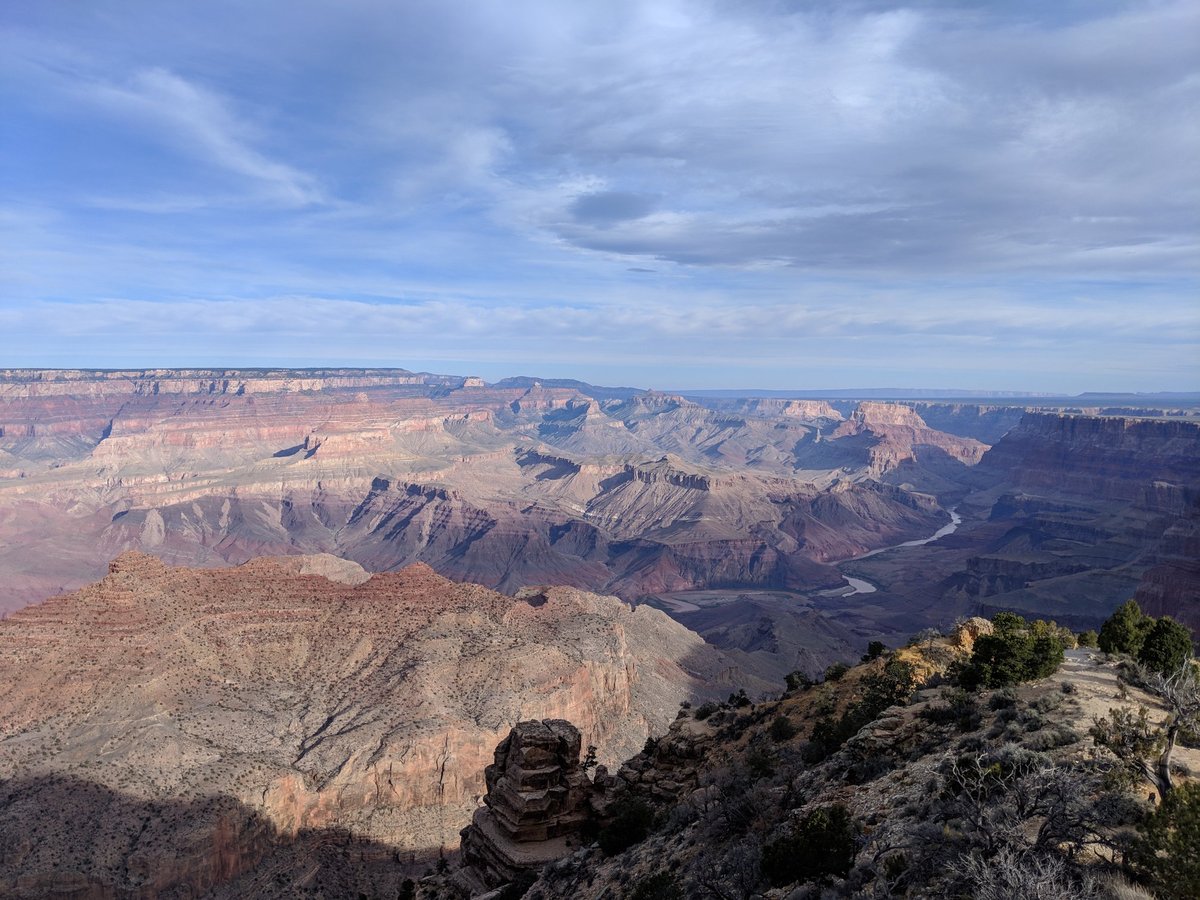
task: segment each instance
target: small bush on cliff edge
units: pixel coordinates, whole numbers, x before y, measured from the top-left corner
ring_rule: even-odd
[[[796,735],[798,730],[790,718],[784,715],[779,715],[772,722],[769,728],[769,734],[772,739],[777,742],[784,742],[789,740]]]
[[[630,896],[630,900],[684,900],[684,895],[673,875],[664,871],[644,878],[639,882]]]
[[[828,682],[834,682],[839,680],[849,671],[850,666],[843,662],[835,662],[827,667],[824,672],[824,679]]]
[[[778,887],[797,882],[813,881],[833,875],[845,876],[852,866],[857,851],[856,830],[845,806],[836,804],[811,811],[785,833],[763,847],[761,865],[762,871],[772,886]]]
[[[521,900],[537,880],[537,873],[533,871],[520,872],[511,882],[504,885],[497,894],[496,900]]]
[[[597,839],[601,849],[608,855],[614,855],[643,840],[647,835],[654,819],[654,811],[648,804],[638,798],[626,797],[614,803],[611,822],[600,830]]]
[[[1124,653],[1136,657],[1140,651],[1153,620],[1143,614],[1138,604],[1131,599],[1118,608],[1103,624],[1098,635],[1098,646],[1103,652],[1111,654]]]
[[[1154,621],[1147,633],[1138,657],[1139,662],[1154,672],[1167,673],[1177,671],[1192,654],[1192,636],[1191,631],[1168,616],[1164,616]]]
[[[818,719],[812,730],[809,743],[804,752],[805,761],[811,764],[820,762],[835,751],[863,727],[875,719],[890,706],[907,704],[916,687],[916,672],[911,663],[893,658],[888,661],[879,672],[863,678],[861,684],[862,693],[859,699],[848,707],[837,721],[827,714]]]
[[[701,705],[694,713],[694,718],[698,721],[703,721],[707,719],[720,709],[720,706],[714,702],[709,701]]]
[[[876,640],[869,643],[867,651],[861,658],[861,661],[868,662],[878,658],[884,654],[887,650],[886,646],[883,642]]]
[[[1055,672],[1064,659],[1065,646],[1061,633],[1055,624],[1038,620],[1030,624],[1015,613],[1001,612],[992,619],[995,630],[993,634],[980,636],[975,642],[971,658],[960,674],[960,684],[971,691],[981,687],[996,688],[1046,677]]]
[[[1190,783],[1178,787],[1171,791],[1142,827],[1143,835],[1136,852],[1138,865],[1152,876],[1159,896],[1175,898],[1200,898],[1200,783]]]
[[[1116,610],[1102,625],[1097,641],[1100,649],[1109,654],[1126,654],[1135,658],[1142,664],[1153,671],[1165,673],[1177,670],[1184,661],[1192,656],[1193,648],[1192,634],[1187,628],[1168,616],[1157,618],[1145,615],[1134,600],[1129,600]]]

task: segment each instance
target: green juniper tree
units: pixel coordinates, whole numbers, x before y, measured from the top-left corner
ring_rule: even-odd
[[[1167,616],[1154,620],[1146,634],[1141,648],[1137,655],[1138,661],[1150,670],[1161,673],[1174,672],[1192,656],[1192,636],[1190,630]]]
[[[1098,645],[1101,650],[1108,654],[1124,653],[1135,656],[1139,653],[1153,620],[1143,614],[1136,601],[1131,599],[1118,608],[1109,619],[1103,623],[1098,636]]]

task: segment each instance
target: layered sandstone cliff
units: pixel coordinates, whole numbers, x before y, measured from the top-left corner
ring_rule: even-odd
[[[581,830],[591,817],[590,801],[596,788],[581,767],[581,733],[569,720],[520,721],[496,748],[493,763],[484,770],[487,789],[483,805],[475,811],[471,824],[462,831],[462,868],[457,874],[457,881],[471,893],[482,893],[512,881],[524,872],[534,874],[546,864],[565,856],[581,844]]]
[[[915,409],[904,405],[871,401],[864,401],[858,405],[848,419],[833,432],[832,438],[856,438],[863,443],[871,473],[878,476],[899,468],[902,464],[924,462],[938,468],[954,464],[975,465],[989,447],[975,439],[942,432],[929,427]]]
[[[24,609],[0,624],[0,779],[6,779],[0,811],[0,894],[15,893],[19,881],[62,890],[74,880],[103,887],[113,895],[144,888],[151,871],[159,888],[199,877],[226,881],[263,854],[265,846],[335,829],[405,854],[452,845],[486,788],[482,773],[498,740],[520,719],[569,717],[609,763],[626,758],[671,720],[680,702],[731,676],[721,655],[658,611],[567,588],[531,589],[517,598],[441,578],[423,565],[372,578],[344,560],[259,559],[232,569],[195,570],[169,567],[149,556],[130,552],[113,561],[110,574],[95,586]],[[62,784],[112,798],[108,814],[75,817]],[[30,803],[45,803],[46,829],[31,829]]]
[[[1168,486],[1200,483],[1200,422],[1116,417],[1085,416],[1030,412],[1025,414],[1020,423],[990,450],[980,473],[1004,473],[1007,482],[1030,493],[1038,492],[1135,503],[1141,502],[1154,481]]]
[[[1169,615],[1188,625],[1200,641],[1200,491],[1193,495],[1193,501],[1180,518],[1165,529],[1161,538],[1148,555],[1150,567],[1144,572],[1134,597],[1145,612],[1154,616]]]
[[[109,558],[126,549],[144,550],[175,564],[222,565],[265,555],[332,552],[378,572],[421,561],[446,574],[509,590],[531,582],[564,583],[635,598],[650,592],[732,586],[820,590],[840,583],[827,561],[928,533],[945,521],[921,475],[927,458],[938,473],[965,471],[973,450],[954,451],[962,441],[907,421],[885,434],[883,420],[906,414],[906,408],[877,405],[858,414],[854,433],[833,436],[840,414],[826,403],[761,401],[739,409],[714,409],[669,394],[590,390],[521,382],[488,386],[470,378],[403,371],[333,370],[170,370],[127,372],[10,372],[0,376],[0,611],[81,586],[100,576]],[[931,456],[920,448],[940,443],[952,450]],[[878,476],[884,471],[901,488],[883,487]]]

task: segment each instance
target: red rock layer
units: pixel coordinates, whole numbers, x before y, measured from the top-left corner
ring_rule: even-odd
[[[928,473],[964,472],[978,445],[925,428],[907,407],[865,403],[841,436],[831,430],[841,418],[829,404],[807,401],[756,401],[733,410],[707,408],[677,396],[655,393],[598,399],[573,388],[521,384],[485,386],[476,379],[369,370],[277,371],[164,371],[121,373],[0,373],[0,611],[79,586],[101,575],[109,558],[127,548],[149,551],[174,564],[234,564],[259,555],[332,552],[382,571],[421,561],[446,574],[509,590],[531,582],[565,583],[635,598],[652,591],[734,586],[819,590],[841,582],[826,562],[929,533],[946,519],[929,495]]]
[[[41,885],[100,880],[117,891],[142,883],[134,873],[218,871],[225,877],[253,858],[265,832],[286,838],[313,829],[339,828],[388,847],[410,850],[452,845],[484,790],[482,773],[496,743],[518,719],[569,716],[609,762],[626,758],[670,721],[681,701],[703,691],[702,680],[730,681],[720,654],[658,611],[567,588],[551,588],[515,599],[475,585],[451,583],[423,565],[372,577],[336,561],[256,560],[234,569],[169,568],[151,556],[129,552],[113,562],[109,576],[94,586],[19,611],[0,625],[0,780],[6,784],[0,819],[0,895],[35,873]],[[47,821],[67,822],[63,832],[40,834],[31,799],[57,796],[44,786],[65,779],[125,798],[93,821],[47,810]],[[120,810],[147,810],[147,804],[190,809],[185,828],[158,815],[150,824],[120,820]],[[225,798],[249,812],[240,821],[196,799]],[[340,581],[301,571],[326,570]]]

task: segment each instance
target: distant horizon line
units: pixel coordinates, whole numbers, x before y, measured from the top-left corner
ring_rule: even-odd
[[[549,385],[579,385],[613,390],[672,394],[716,399],[727,398],[866,399],[1083,399],[1116,398],[1200,400],[1200,390],[1164,390],[1144,391],[1092,390],[1075,393],[1070,392],[968,388],[887,387],[781,388],[746,387],[660,388],[610,385],[573,378],[512,375],[489,381],[471,373],[464,374],[412,369],[401,366],[324,364],[320,365],[256,365],[36,366],[16,366],[0,367],[0,379],[19,378],[21,374],[63,372],[148,376],[157,373],[311,373],[326,372],[391,373],[462,379],[478,378],[490,387],[508,382],[536,382]]]

